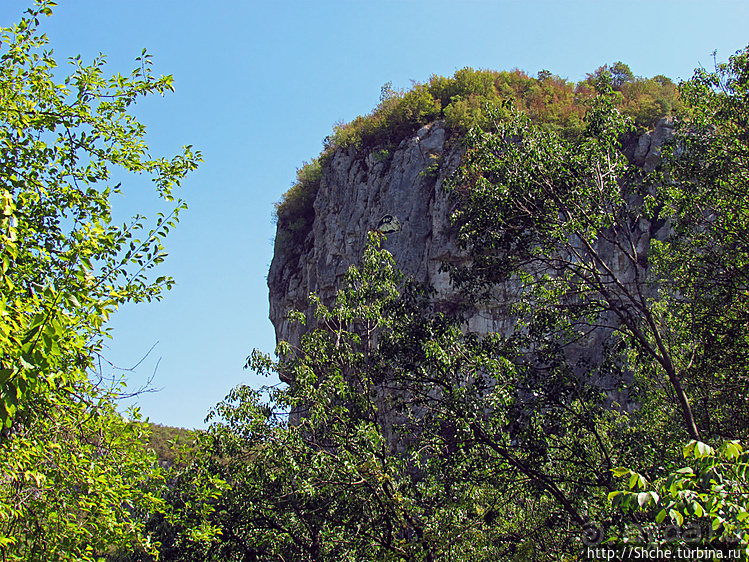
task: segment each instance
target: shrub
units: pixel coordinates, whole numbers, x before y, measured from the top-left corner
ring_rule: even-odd
[[[288,191],[283,194],[281,199],[276,205],[276,215],[279,233],[283,233],[283,239],[276,240],[284,245],[291,243],[296,247],[300,246],[311,228],[314,217],[314,202],[322,177],[322,165],[324,158],[317,158],[297,169],[297,180]]]

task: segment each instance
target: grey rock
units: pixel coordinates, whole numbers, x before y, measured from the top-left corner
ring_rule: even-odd
[[[459,142],[449,145],[443,124],[438,121],[421,128],[414,137],[402,141],[385,162],[377,151],[358,152],[352,147],[338,150],[326,166],[314,204],[315,217],[312,228],[298,252],[290,252],[277,244],[268,279],[270,294],[270,318],[275,328],[277,341],[285,340],[294,345],[298,344],[304,331],[312,326],[313,314],[308,302],[309,293],[315,293],[328,303],[332,301],[349,266],[360,260],[368,232],[377,228],[384,216],[391,215],[398,218],[400,229],[389,233],[384,246],[394,257],[396,263],[406,276],[432,285],[436,291],[435,307],[449,307],[462,300],[441,268],[444,262],[465,263],[467,258],[457,248],[450,220],[451,204],[442,184],[459,163],[462,152]],[[508,334],[514,327],[507,305],[515,289],[512,281],[495,289],[494,301],[468,312],[466,329],[482,333],[497,331]],[[634,140],[636,144],[629,152],[636,163],[649,171],[659,163],[661,145],[672,134],[673,122],[663,119],[655,129]],[[631,281],[633,274],[630,263],[625,255],[611,256],[621,280]],[[651,234],[649,221],[638,225],[637,253],[646,253]],[[308,319],[306,327],[288,322],[285,316],[291,308],[304,311]],[[600,347],[600,337],[592,336],[585,346]],[[666,225],[655,235],[662,236],[669,230]]]

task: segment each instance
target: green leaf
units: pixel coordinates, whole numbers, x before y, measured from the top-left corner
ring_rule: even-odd
[[[664,508],[659,511],[655,519],[657,524],[661,524],[665,519],[668,514],[667,510]]]
[[[3,368],[5,369],[0,369],[0,385],[4,385],[13,375],[15,370],[7,368]]]
[[[630,477],[628,485],[629,489],[634,489],[638,486],[640,479],[639,475],[636,473],[632,473]]]
[[[732,441],[727,441],[721,448],[725,456],[729,459],[738,459],[742,452],[742,447],[738,442]]]
[[[702,517],[704,514],[704,509],[698,502],[694,501],[691,504],[691,508],[693,513],[698,517]]]
[[[708,445],[702,442],[697,442],[695,446],[695,458],[700,459],[714,454],[714,450]]]

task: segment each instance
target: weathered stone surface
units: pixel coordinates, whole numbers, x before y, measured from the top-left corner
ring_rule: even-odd
[[[386,158],[379,151],[357,152],[353,147],[338,151],[326,166],[314,205],[315,221],[300,252],[291,252],[277,245],[268,280],[270,292],[270,317],[275,327],[277,339],[297,344],[305,327],[287,322],[286,314],[289,309],[306,310],[308,319],[313,317],[307,302],[308,295],[314,291],[326,302],[333,298],[348,267],[360,260],[368,231],[376,229],[385,215],[397,217],[401,230],[389,233],[384,247],[392,253],[399,269],[417,281],[430,283],[436,290],[435,302],[448,304],[459,299],[450,282],[448,274],[440,271],[443,262],[459,262],[464,259],[456,246],[449,219],[451,202],[441,184],[460,161],[461,151],[459,143],[447,140],[446,132],[440,121],[421,128],[414,137],[405,140]],[[512,284],[496,289],[496,301],[482,310],[474,310],[467,318],[468,329],[482,333],[493,331],[508,332],[513,326],[506,305]],[[644,134],[625,150],[636,163],[648,170],[657,165],[662,143],[671,134],[672,122],[663,119],[654,131]],[[639,226],[638,251],[647,251],[653,226],[645,219]],[[618,274],[625,282],[632,273],[622,255]]]
[[[450,230],[448,197],[441,185],[447,174],[457,165],[460,155],[460,147],[447,148],[445,129],[437,122],[423,128],[413,137],[404,141],[385,159],[375,152],[360,154],[352,148],[338,151],[324,171],[321,185],[314,204],[315,220],[307,241],[309,248],[297,258],[289,256],[277,247],[268,278],[271,308],[270,317],[276,329],[277,339],[298,343],[303,327],[290,324],[285,320],[286,311],[292,308],[306,309],[306,299],[313,291],[326,300],[334,296],[347,269],[361,257],[368,232],[376,229],[385,215],[392,215],[398,218],[400,230],[388,234],[384,247],[393,254],[398,267],[407,275],[417,280],[433,284],[440,294],[451,292],[447,274],[438,272],[442,263],[459,255]]]

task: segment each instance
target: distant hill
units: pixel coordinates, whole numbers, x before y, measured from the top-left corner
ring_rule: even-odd
[[[175,464],[177,460],[178,454],[176,449],[185,446],[191,448],[195,441],[195,432],[187,429],[168,426],[152,423],[148,424],[151,434],[149,440],[149,445],[157,455],[160,466],[171,466]]]

